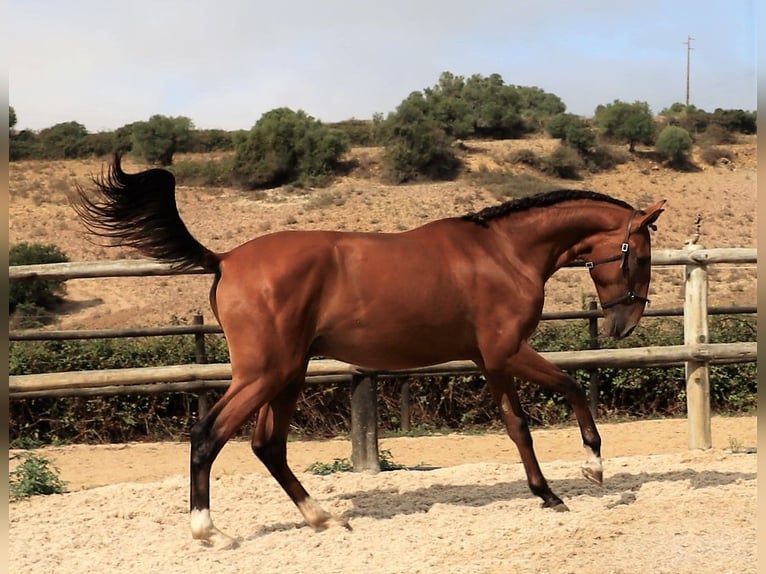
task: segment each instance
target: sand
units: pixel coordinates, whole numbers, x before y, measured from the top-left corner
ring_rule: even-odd
[[[689,451],[686,442],[686,420],[665,420],[599,425],[604,442],[605,484],[600,488],[581,478],[579,468],[583,453],[576,428],[534,429],[536,450],[551,487],[571,508],[567,514],[544,509],[529,491],[514,445],[502,434],[383,438],[381,444],[404,469],[376,474],[344,473],[320,476],[304,472],[309,464],[350,456],[349,441],[342,439],[290,442],[288,459],[304,485],[326,509],[351,521],[352,531],[334,527],[319,533],[306,526],[296,508],[251,454],[247,442],[230,442],[213,467],[211,512],[216,525],[241,543],[233,550],[209,549],[190,537],[188,521],[188,445],[181,443],[74,446],[42,449],[40,453],[56,463],[71,492],[62,495],[40,496],[10,504],[10,572],[132,572],[403,573],[434,572],[498,573],[503,572],[696,573],[756,573],[756,417],[713,418],[713,449]]]

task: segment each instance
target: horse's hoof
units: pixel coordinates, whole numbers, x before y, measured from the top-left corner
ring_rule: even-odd
[[[219,531],[215,531],[209,538],[201,539],[202,545],[219,550],[226,550],[238,548],[240,544],[239,540],[228,536]]]
[[[325,519],[318,523],[311,525],[316,532],[320,532],[325,530],[331,527],[342,527],[349,531],[353,530],[349,522],[345,519],[332,515],[328,515]]]
[[[542,508],[549,508],[557,512],[568,512],[569,508],[567,506],[563,501],[559,500],[554,500],[552,501],[547,501],[542,504]]]
[[[603,470],[599,469],[595,469],[584,465],[581,469],[584,477],[591,482],[599,486],[603,486]]]

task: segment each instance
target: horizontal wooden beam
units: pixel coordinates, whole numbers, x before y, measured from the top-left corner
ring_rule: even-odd
[[[138,388],[147,384],[231,380],[231,365],[227,363],[215,364],[196,364],[172,366],[79,371],[9,376],[9,391],[11,396],[21,393],[44,392],[65,389],[94,389],[118,386]],[[639,367],[660,366],[692,360],[708,362],[712,364],[719,362],[751,362],[757,359],[757,342],[742,342],[694,345],[690,346],[661,346],[621,349],[603,349],[541,353],[544,357],[561,368],[567,370],[600,367]],[[479,371],[473,361],[455,361],[418,368],[393,371],[368,369],[338,361],[325,359],[310,361],[307,376],[348,376],[368,374],[395,376],[473,373]]]

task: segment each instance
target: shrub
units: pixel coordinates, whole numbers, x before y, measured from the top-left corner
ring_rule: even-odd
[[[580,155],[571,147],[565,144],[561,144],[550,155],[545,158],[543,168],[545,172],[563,179],[579,179],[579,170],[584,167],[585,163]]]
[[[623,149],[616,149],[606,145],[597,145],[594,149],[587,154],[585,158],[591,171],[606,170],[610,169],[619,164],[623,164],[630,160],[629,154]]]
[[[716,165],[721,159],[725,159],[731,162],[734,160],[735,155],[731,150],[715,146],[709,146],[703,148],[700,153],[702,160],[709,165]]]
[[[592,148],[596,140],[595,134],[586,121],[576,115],[567,113],[561,113],[552,117],[548,123],[547,129],[552,138],[560,139],[571,146],[582,154],[587,154]]]
[[[383,156],[383,160],[387,173],[387,177],[397,183],[401,183],[418,179],[422,177],[436,180],[454,178],[461,164],[452,146],[453,140],[440,125],[438,121],[429,116],[428,107],[424,98],[419,92],[414,92],[409,98],[400,104],[395,113],[389,115],[382,129],[386,148]]]
[[[719,124],[714,123],[707,126],[701,137],[702,144],[706,146],[710,146],[732,144],[736,144],[736,137],[734,133],[726,129]]]
[[[59,494],[66,492],[66,483],[59,478],[58,469],[44,457],[28,452],[16,454],[13,458],[22,460],[9,476],[9,485],[11,500],[17,500],[40,494],[41,495]]]
[[[541,168],[542,161],[538,154],[533,150],[525,148],[517,151],[512,154],[510,159],[513,163],[525,165],[537,169]]]
[[[675,126],[667,126],[659,133],[655,146],[656,151],[669,159],[672,163],[677,164],[686,160],[693,144],[692,138],[687,131],[682,128]]]
[[[191,138],[191,132],[194,126],[190,118],[182,116],[172,117],[157,114],[150,117],[149,121],[132,123],[130,127],[131,147],[132,152],[149,163],[165,166],[172,165],[174,153],[186,151]]]
[[[225,186],[230,184],[232,178],[231,173],[233,160],[229,157],[224,160],[192,161],[180,161],[175,163],[169,170],[174,174],[177,184],[189,186]]]
[[[11,282],[9,290],[9,312],[13,313],[19,305],[24,305],[27,312],[31,311],[30,305],[49,309],[59,302],[66,286],[62,280],[44,280],[32,279]],[[9,266],[66,262],[69,261],[68,257],[55,245],[23,242],[12,246],[9,251]]]
[[[341,157],[349,150],[347,137],[339,130],[329,128],[303,111],[294,111],[288,108],[277,108],[264,114],[253,127],[244,139],[238,141],[233,162],[233,176],[236,182],[245,189],[253,189],[274,187],[292,182],[329,176],[339,170]]]

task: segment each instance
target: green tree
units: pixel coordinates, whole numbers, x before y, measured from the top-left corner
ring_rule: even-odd
[[[9,106],[9,132],[12,133],[14,132],[14,129],[17,122],[17,117],[15,111],[15,109],[11,106]]]
[[[563,112],[566,108],[560,98],[535,87],[506,85],[502,76],[496,73],[485,76],[475,74],[467,78],[447,71],[441,74],[437,84],[419,92],[424,101],[425,115],[438,123],[439,127],[450,137],[463,139],[472,137],[513,138],[538,129],[550,115]]]
[[[191,119],[183,116],[171,117],[157,114],[152,116],[148,121],[131,123],[131,148],[133,153],[150,163],[165,166],[172,165],[174,153],[185,151],[190,140],[193,123]]]
[[[550,136],[562,140],[577,150],[580,154],[587,154],[595,144],[596,138],[595,134],[587,122],[579,116],[568,113],[559,113],[550,118],[547,124],[546,128]]]
[[[629,145],[629,150],[633,152],[637,143],[651,144],[654,133],[654,122],[648,103],[636,101],[632,104],[616,100],[612,103],[598,106],[595,112],[595,120],[604,135],[626,141]]]
[[[685,129],[675,126],[667,126],[659,133],[655,146],[656,151],[664,155],[674,164],[680,164],[688,159],[688,153],[692,148],[693,142],[691,137]]]
[[[422,176],[432,179],[447,179],[455,176],[460,163],[452,146],[453,138],[445,132],[440,122],[430,115],[428,103],[422,93],[414,92],[399,105],[394,113],[389,115],[382,128],[385,145],[384,162],[390,179],[399,183],[414,180]]]
[[[48,159],[68,159],[82,157],[88,155],[88,150],[86,139],[88,133],[85,126],[75,121],[69,121],[56,124],[39,132],[39,142],[40,152],[43,158]]]
[[[331,175],[340,167],[341,158],[349,149],[348,139],[340,130],[330,128],[301,110],[295,111],[282,106],[263,114],[244,139],[237,138],[233,167],[234,179],[244,188],[251,189],[273,187],[306,178],[313,178]]]

